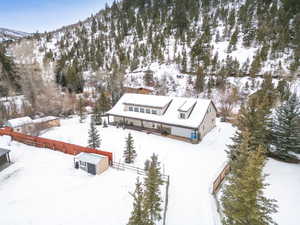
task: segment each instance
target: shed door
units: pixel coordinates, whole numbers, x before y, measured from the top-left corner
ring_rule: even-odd
[[[0,166],[6,164],[7,162],[7,160],[6,155],[2,155],[0,158]]]
[[[88,173],[95,175],[96,175],[96,166],[93,164],[87,163],[87,169]]]

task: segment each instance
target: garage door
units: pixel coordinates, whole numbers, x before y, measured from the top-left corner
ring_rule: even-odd
[[[190,129],[178,127],[172,127],[171,130],[171,134],[177,136],[185,137],[187,138],[191,138],[191,136],[192,130]]]

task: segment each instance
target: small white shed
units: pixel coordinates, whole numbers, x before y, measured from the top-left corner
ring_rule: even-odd
[[[99,174],[100,174],[105,171],[109,168],[109,160],[107,156],[97,155],[99,154],[87,153],[83,153],[85,152],[77,154],[74,159],[75,168],[84,170],[89,173],[94,175]]]

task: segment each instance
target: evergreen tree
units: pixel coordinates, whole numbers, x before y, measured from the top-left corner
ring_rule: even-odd
[[[282,104],[276,111],[272,126],[272,146],[275,153],[277,155],[284,159],[285,157],[289,157],[290,152],[300,153],[300,104],[296,94],[292,94],[287,101]]]
[[[270,132],[269,128],[270,124],[269,113],[270,113],[270,109],[266,107],[264,103],[259,103],[259,97],[253,96],[253,98],[250,98],[246,105],[242,105],[239,113],[236,125],[238,129],[232,139],[234,144],[228,146],[230,150],[229,153],[229,158],[233,159],[236,158],[239,153],[238,149],[240,145],[243,141],[242,133],[247,131],[250,133],[251,139],[250,138],[251,144],[248,150],[255,151],[260,144],[267,149],[269,144]]]
[[[133,163],[137,155],[135,150],[134,147],[134,141],[132,136],[131,133],[128,133],[128,137],[126,139],[126,145],[124,153],[125,162],[131,164],[129,163]]]
[[[88,134],[89,132],[88,147],[93,148],[95,149],[100,147],[101,141],[100,136],[97,129],[95,125],[95,122],[93,117],[91,117],[90,128]]]
[[[93,109],[93,114],[92,116],[94,120],[96,125],[102,125],[102,114],[100,110],[100,108],[98,103],[97,101]]]
[[[135,191],[134,193],[130,193],[134,200],[133,205],[133,211],[131,212],[131,216],[127,225],[148,225],[147,220],[147,216],[143,206],[144,196],[144,191],[141,183],[137,177],[137,179]]]
[[[197,71],[197,75],[195,85],[195,90],[199,93],[203,92],[204,90],[205,79],[204,79],[205,77],[204,72],[202,67],[200,66]]]
[[[223,221],[223,225],[249,225],[247,224],[257,225],[277,224],[272,220],[271,214],[277,212],[276,208],[275,201],[267,198],[263,196],[263,191],[267,185],[264,183],[265,175],[262,174],[262,170],[265,164],[265,149],[261,146],[258,147],[256,151],[249,151],[251,143],[251,135],[246,131],[243,135],[243,141],[240,146],[238,157],[230,162],[231,172],[227,179],[228,182],[225,186],[221,200],[222,202],[222,208],[224,216]]]
[[[145,187],[144,206],[146,211],[149,218],[150,224],[155,224],[156,222],[161,220],[161,210],[162,212],[161,204],[162,200],[161,198],[160,187],[163,183],[160,170],[160,164],[156,155],[154,154],[153,154],[150,161],[148,166],[147,175],[144,182]]]
[[[82,97],[80,97],[79,100],[78,106],[79,118],[79,122],[82,123],[85,121],[86,117],[84,110],[84,105]]]

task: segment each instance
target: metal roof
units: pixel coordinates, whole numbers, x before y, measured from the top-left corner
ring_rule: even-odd
[[[104,156],[96,154],[90,153],[86,153],[82,152],[75,156],[75,159],[80,160],[80,161],[89,163],[93,164],[97,164],[103,159],[108,157],[106,156]]]
[[[0,157],[10,152],[10,150],[0,148]]]
[[[23,126],[23,125],[32,123],[32,119],[29,117],[20,117],[22,118],[17,118],[9,120],[6,123],[6,125],[13,128]]]

